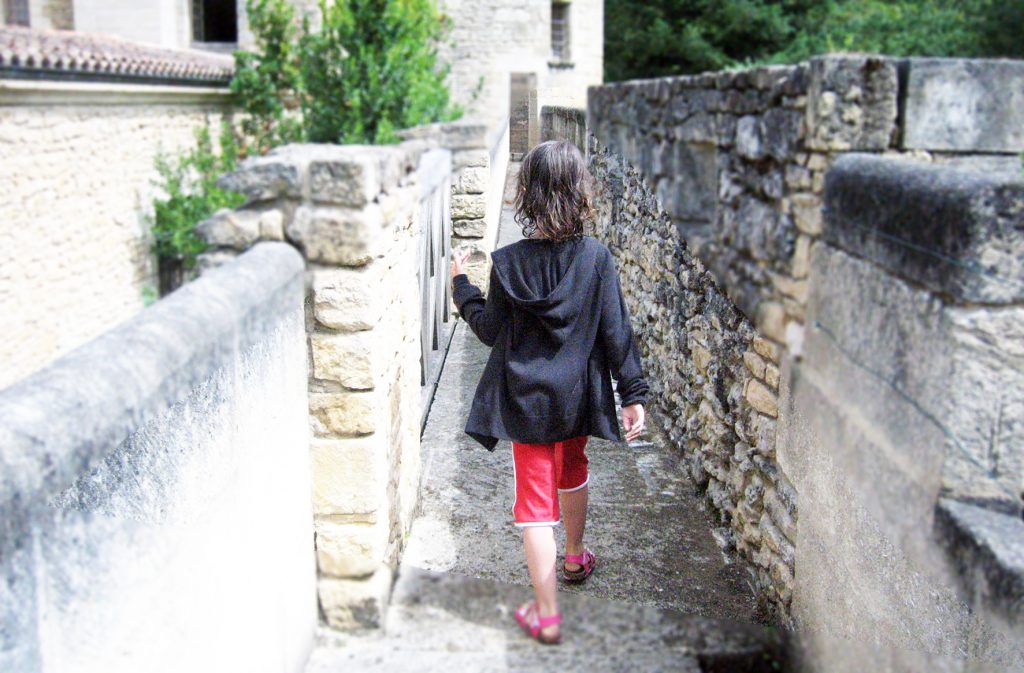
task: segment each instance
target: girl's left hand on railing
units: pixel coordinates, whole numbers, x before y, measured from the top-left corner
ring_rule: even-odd
[[[472,253],[472,249],[456,249],[452,251],[451,275],[453,279],[458,274],[466,273],[465,266],[466,262]]]

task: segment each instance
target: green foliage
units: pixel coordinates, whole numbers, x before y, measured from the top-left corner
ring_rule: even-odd
[[[885,0],[830,0],[809,11],[803,21],[805,26],[813,26],[815,30],[801,30],[786,49],[770,57],[774,62],[791,62],[805,59],[819,53],[855,51],[896,55],[941,56],[953,55],[972,56],[979,55],[977,36],[964,7],[971,3],[923,2],[893,2]]]
[[[194,231],[195,226],[221,208],[232,208],[241,205],[245,200],[243,195],[223,190],[216,186],[216,178],[237,166],[238,152],[230,127],[225,123],[220,135],[220,151],[215,153],[209,131],[205,126],[196,132],[196,147],[176,159],[160,153],[156,159],[156,167],[159,177],[154,183],[165,195],[154,200],[154,213],[152,219],[152,229],[154,236],[153,252],[160,258],[182,260],[187,269],[193,266],[197,255],[205,249],[205,243]]]
[[[307,138],[314,142],[367,143],[387,143],[397,141],[396,130],[430,122],[452,119],[458,114],[450,105],[445,82],[448,69],[439,66],[435,46],[443,36],[443,25],[433,0],[320,0],[322,30],[314,33],[306,29],[300,45],[302,79],[307,93],[303,107]]]
[[[397,141],[396,130],[421,124],[457,118],[461,112],[450,104],[445,81],[448,70],[437,61],[436,45],[445,35],[445,25],[433,0],[319,0],[319,28],[313,31],[308,15],[302,20],[302,31],[298,30],[294,11],[288,0],[247,0],[247,10],[256,45],[255,51],[236,51],[237,73],[231,86],[247,116],[241,128],[247,137],[246,153],[264,153],[275,145],[298,140],[340,143],[387,143]]]
[[[241,126],[245,142],[244,155],[263,154],[274,146],[302,139],[301,122],[296,113],[301,89],[297,29],[292,4],[286,0],[247,0],[246,7],[249,25],[254,35],[256,51],[237,50],[234,55],[237,70],[230,86],[244,113]]]
[[[691,73],[753,64],[796,62],[824,52],[855,51],[904,56],[1024,57],[1024,0],[985,0],[607,0],[606,7],[605,51],[606,79],[614,80]]]

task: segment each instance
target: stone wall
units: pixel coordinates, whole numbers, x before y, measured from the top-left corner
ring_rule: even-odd
[[[586,155],[589,143],[586,122],[586,113],[581,109],[555,106],[547,106],[542,109],[540,138],[542,142],[550,140],[569,140]]]
[[[145,292],[156,290],[156,272],[147,219],[154,193],[154,157],[160,150],[171,153],[194,144],[194,130],[205,125],[216,135],[227,110],[227,91],[215,89],[85,83],[69,83],[0,79],[0,190],[5,195],[0,210],[4,225],[0,238],[0,360],[0,389],[110,328],[143,309]]]
[[[301,673],[312,647],[317,622],[308,440],[302,259],[283,244],[262,244],[226,266],[193,283],[0,393],[0,669],[12,673],[69,671],[150,672],[233,670],[273,673]]]
[[[719,287],[713,275],[690,251],[687,243],[641,175],[621,157],[594,145],[589,165],[599,187],[599,217],[594,234],[614,253],[652,393],[649,402],[664,425],[660,429],[686,456],[690,475],[714,505],[723,525],[715,531],[718,541],[730,550],[738,550],[750,561],[751,579],[767,605],[785,615],[792,600],[796,519],[796,492],[775,461],[776,390],[779,384],[778,349],[773,343],[758,336],[752,324]]]
[[[236,211],[222,211],[197,227],[201,235],[215,248],[200,257],[201,269],[213,267],[262,239],[285,239],[301,251],[306,261],[306,328],[309,350],[309,422],[312,435],[313,493],[321,611],[329,625],[344,628],[379,626],[415,503],[419,476],[421,286],[421,201],[432,196],[421,194],[417,166],[426,156],[443,155],[429,164],[447,172],[452,162],[448,151],[434,150],[424,155],[427,145],[416,140],[393,146],[287,145],[263,157],[251,159],[219,182],[225,187],[248,195],[248,203]],[[437,189],[449,189],[447,180],[434,180]]]
[[[799,491],[801,516],[797,539],[794,609],[810,671],[963,671],[1018,670],[1024,662],[1024,523],[1021,519],[1024,470],[1024,287],[1021,283],[1024,254],[1024,175],[1009,177],[868,155],[852,155],[838,159],[826,176],[822,239],[811,254],[804,354],[785,372],[777,450],[778,462]]]
[[[490,272],[490,252],[496,245],[506,172],[509,159],[508,124],[491,127],[483,120],[476,118],[467,118],[459,121],[425,125],[398,132],[402,138],[422,141],[433,147],[444,148],[452,153],[451,247],[469,247],[473,252],[467,263],[467,272],[472,282],[486,288]],[[452,311],[458,311],[452,302]]]
[[[787,389],[786,370],[801,356],[805,331],[811,260],[822,239],[822,198],[827,170],[844,152],[865,151],[1004,174],[1019,171],[1024,114],[1007,99],[976,105],[980,83],[992,90],[1021,90],[1024,63],[1008,61],[963,61],[951,59],[895,59],[860,55],[823,56],[798,65],[611,84],[590,89],[587,125],[598,141],[635,168],[669,216],[656,225],[636,223],[644,232],[621,246],[625,260],[644,255],[647,247],[670,250],[682,240],[756,329],[754,348],[723,352],[721,345],[702,343],[699,334],[651,336],[657,346],[644,363],[659,370],[661,357],[687,357],[698,363],[726,363],[715,395],[722,408],[689,381],[715,381],[721,372],[664,373],[669,399],[659,398],[674,441],[705,470],[692,470],[733,532],[736,548],[753,564],[761,590],[784,615],[791,595],[798,489],[791,488],[788,467],[776,459],[775,420],[779,413],[779,388]],[[664,304],[677,295],[668,271],[656,264],[633,272],[638,291],[633,301],[639,311],[645,301]],[[749,407],[758,412],[750,421],[737,422],[730,414]],[[679,320],[668,308],[650,318],[656,321]],[[745,375],[728,368],[738,357],[746,363]],[[626,220],[615,220],[618,229],[636,215],[625,205]],[[621,198],[628,205],[639,191],[633,190]],[[680,305],[693,305],[685,290]],[[778,501],[765,500],[771,486]],[[641,329],[656,333],[660,324]]]

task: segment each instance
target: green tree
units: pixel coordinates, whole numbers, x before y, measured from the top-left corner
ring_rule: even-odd
[[[320,0],[322,27],[319,32],[310,32],[307,21],[300,48],[301,76],[305,91],[302,107],[307,140],[318,142],[359,143],[387,143],[397,141],[396,130],[426,123],[456,118],[460,112],[450,104],[445,81],[447,69],[438,63],[436,45],[443,35],[443,25],[434,0]]]
[[[607,0],[605,42],[606,79],[612,80],[690,73],[758,63],[796,62],[824,52],[855,51],[907,56],[1024,57],[1024,0],[655,0]]]
[[[237,68],[230,87],[243,111],[241,126],[245,145],[244,154],[264,154],[273,146],[302,139],[301,121],[297,113],[301,91],[297,28],[292,5],[286,0],[247,0],[246,8],[249,25],[254,36],[255,51],[239,50],[234,53]]]
[[[784,2],[761,0],[606,0],[605,51],[606,79],[613,80],[683,74],[726,68],[741,62],[759,59],[787,47],[795,31],[793,20],[815,3],[810,0]]]

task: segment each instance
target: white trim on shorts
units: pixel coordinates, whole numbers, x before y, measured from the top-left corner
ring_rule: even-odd
[[[536,527],[552,527],[560,525],[559,520],[554,522],[532,522],[514,523],[514,526],[519,528]]]
[[[580,490],[588,485],[590,477],[589,472],[587,478],[583,483],[576,487],[568,489],[556,489],[560,493],[569,493],[574,492]]]

